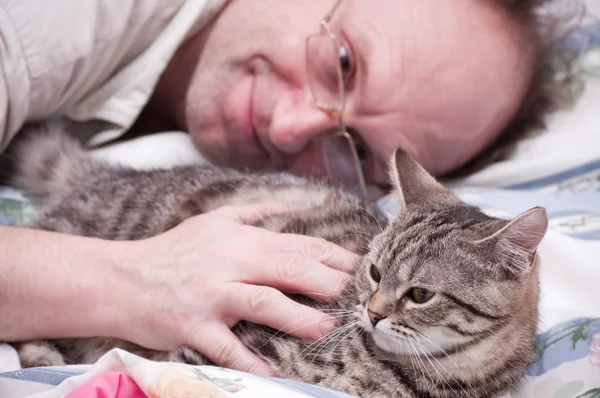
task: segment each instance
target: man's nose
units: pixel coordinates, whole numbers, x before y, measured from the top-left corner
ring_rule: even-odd
[[[339,123],[337,116],[317,108],[313,101],[308,99],[291,106],[285,107],[283,104],[275,109],[271,122],[269,133],[271,142],[281,151],[287,153],[298,153],[310,142],[321,137],[327,132],[338,127]]]

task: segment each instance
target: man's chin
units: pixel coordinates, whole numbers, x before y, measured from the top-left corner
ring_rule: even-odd
[[[283,171],[289,169],[289,161],[281,154],[270,154],[263,151],[253,151],[249,152],[248,148],[230,148],[227,144],[220,141],[207,139],[205,135],[191,133],[191,137],[194,145],[206,160],[215,166],[226,167],[245,170],[264,171]]]

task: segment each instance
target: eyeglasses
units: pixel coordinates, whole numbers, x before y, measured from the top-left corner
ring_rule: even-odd
[[[332,131],[322,139],[321,145],[323,161],[329,178],[331,182],[342,185],[347,189],[364,197],[368,196],[360,159],[354,139],[347,131],[343,122],[342,115],[345,107],[346,97],[344,83],[344,68],[348,67],[348,52],[345,46],[340,44],[335,34],[331,32],[328,25],[342,0],[338,0],[328,14],[320,20],[321,31],[306,38],[306,67],[309,87],[316,107],[338,119],[338,128]]]

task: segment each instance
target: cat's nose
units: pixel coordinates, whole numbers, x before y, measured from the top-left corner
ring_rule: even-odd
[[[386,318],[386,317],[369,310],[367,310],[368,316],[373,326],[375,327],[378,322]]]

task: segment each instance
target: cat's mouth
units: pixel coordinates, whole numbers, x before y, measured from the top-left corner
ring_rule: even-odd
[[[419,340],[418,333],[411,328],[401,325],[387,325],[384,324],[375,326],[370,333],[374,343],[381,349],[385,351],[396,355],[409,356],[414,356],[416,353],[416,348],[419,344]]]
[[[471,338],[456,335],[449,329],[442,327],[429,327],[423,330],[418,329],[403,323],[395,322],[385,319],[373,324],[365,311],[360,311],[358,317],[362,328],[371,335],[373,342],[381,349],[392,354],[411,357],[425,355],[430,356],[447,355],[448,352],[466,344],[470,343]]]

